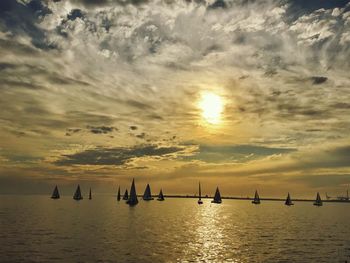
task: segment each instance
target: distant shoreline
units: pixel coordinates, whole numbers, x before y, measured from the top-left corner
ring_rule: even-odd
[[[193,198],[198,199],[198,196],[184,195],[164,195],[165,198]],[[254,198],[246,197],[235,197],[223,196],[220,198],[224,199],[241,200],[254,200]],[[285,201],[285,199],[283,198],[261,198],[260,196],[260,200],[263,201]],[[324,202],[328,202],[345,203],[349,203],[350,205],[350,200],[321,200]],[[293,201],[308,202],[313,202],[316,200],[312,199],[292,199]],[[211,199],[214,197],[210,196],[206,196],[208,197],[200,197],[203,199]],[[157,195],[154,195],[154,197],[157,197]],[[142,195],[139,196],[142,197]]]

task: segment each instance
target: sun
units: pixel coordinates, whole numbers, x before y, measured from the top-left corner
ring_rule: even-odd
[[[199,107],[201,110],[203,119],[210,124],[219,124],[221,120],[221,117],[223,109],[223,102],[222,98],[218,95],[212,92],[203,92],[201,96],[201,98],[199,102]]]

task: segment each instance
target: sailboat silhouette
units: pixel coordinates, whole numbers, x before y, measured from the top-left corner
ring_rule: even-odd
[[[90,186],[89,195],[89,200],[93,199],[92,198],[92,195],[91,188]]]
[[[204,203],[203,202],[201,199],[201,185],[199,181],[199,198],[197,202],[199,205]]]
[[[258,194],[257,189],[255,192],[255,196],[253,201],[251,202],[254,204],[260,204],[260,198]]]
[[[126,188],[124,195],[123,196],[123,200],[128,200],[129,196],[128,194],[128,190]]]
[[[143,197],[143,200],[148,201],[155,199],[153,198],[152,198],[150,186],[151,185],[147,184]]]
[[[285,205],[290,206],[294,205],[294,204],[291,199],[289,192],[288,191],[287,199],[286,197]]]
[[[159,201],[164,201],[164,196],[162,190],[163,189],[161,189],[157,199]]]
[[[54,199],[59,199],[60,197],[60,196],[57,185],[56,185],[52,194],[51,198]]]
[[[120,186],[118,187],[117,200],[118,201],[122,200],[121,199]]]
[[[317,206],[322,206],[323,204],[323,203],[319,194],[319,192],[317,192],[316,201],[315,199],[314,205]]]
[[[78,185],[74,195],[73,198],[73,199],[78,201],[79,200],[83,199],[83,198],[81,194],[80,186]]]
[[[221,204],[222,202],[221,196],[220,193],[219,189],[217,186],[216,191],[214,197],[214,199],[210,202],[212,203]]]
[[[133,179],[130,191],[130,195],[129,198],[126,203],[130,205],[128,206],[133,206],[138,204],[138,199],[137,197],[135,184],[134,179]]]

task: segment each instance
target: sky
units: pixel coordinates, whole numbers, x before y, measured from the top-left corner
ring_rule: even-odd
[[[148,182],[155,193],[162,187],[165,194],[195,194],[200,179],[204,194],[213,194],[217,185],[223,195],[252,196],[256,188],[262,196],[285,196],[288,191],[296,197],[313,197],[317,191],[335,196],[345,193],[350,181],[350,2],[337,0],[284,1],[222,0],[52,0],[0,0],[0,194],[49,193],[57,183],[63,194],[70,195],[79,182],[84,193],[90,185],[97,193],[114,193],[119,186],[128,188],[133,177],[140,193]]]

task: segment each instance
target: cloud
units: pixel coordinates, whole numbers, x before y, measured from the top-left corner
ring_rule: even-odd
[[[87,127],[91,133],[96,134],[106,134],[110,133],[114,131],[118,131],[118,129],[114,127],[104,126],[87,126]]]
[[[87,150],[73,154],[63,155],[61,159],[55,161],[55,165],[65,165],[63,166],[72,165],[111,165],[120,166],[125,164],[135,159],[145,157],[150,157],[154,158],[161,157],[167,157],[173,154],[178,154],[185,150],[184,147],[168,146],[144,145],[139,145],[132,147],[127,147],[105,148],[99,147],[92,149]]]
[[[0,2],[0,88],[1,92],[0,131],[1,138],[0,147],[19,156],[30,156],[28,152],[33,151],[43,157],[69,152],[57,161],[57,166],[72,171],[63,164],[117,163],[121,172],[129,162],[135,162],[135,167],[147,167],[159,177],[178,166],[197,165],[200,172],[215,177],[215,172],[237,175],[237,165],[250,165],[241,174],[261,173],[276,179],[283,170],[297,172],[324,169],[330,174],[340,174],[340,158],[347,152],[333,153],[338,163],[329,155],[312,154],[325,161],[316,164],[301,152],[306,148],[324,144],[322,152],[333,151],[333,144],[348,139],[349,121],[350,51],[349,46],[350,4],[346,1],[260,1],[228,0],[160,1],[156,0],[140,1],[125,0],[11,1]],[[220,125],[210,126],[202,118],[198,103],[202,91],[211,91],[221,96],[225,105]],[[169,154],[179,157],[159,163],[155,159],[166,156],[161,153],[138,156],[140,139],[159,149],[161,143],[179,143],[179,149],[184,141],[197,141],[189,157],[179,151]],[[75,174],[81,174],[80,167],[74,167]],[[146,164],[142,162],[141,158],[153,160]],[[124,175],[132,175],[129,169]],[[88,146],[91,150],[81,150]],[[323,162],[327,167],[319,167]],[[106,170],[106,175],[114,173]]]
[[[314,85],[322,84],[322,83],[326,82],[328,78],[326,77],[318,76],[314,76],[310,78],[312,79]]]

